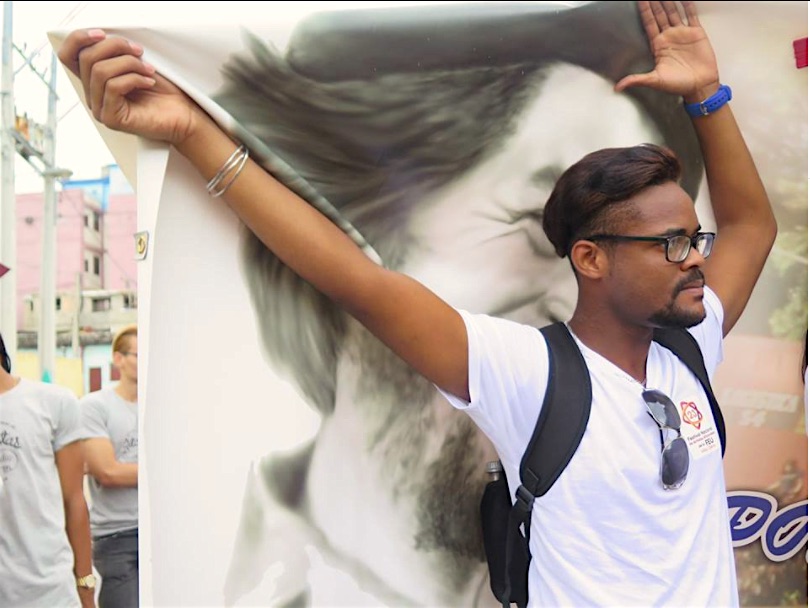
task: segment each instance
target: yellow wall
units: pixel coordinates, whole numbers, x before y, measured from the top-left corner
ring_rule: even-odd
[[[55,357],[55,376],[52,381],[56,384],[69,388],[79,397],[84,394],[84,390],[82,360],[77,358]],[[36,352],[22,352],[18,351],[12,372],[16,375],[32,380],[41,380],[38,355]]]

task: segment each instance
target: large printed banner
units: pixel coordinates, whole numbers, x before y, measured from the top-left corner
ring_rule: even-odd
[[[137,189],[143,255],[139,274],[142,369],[141,569],[144,605],[483,606],[491,604],[478,524],[478,503],[492,449],[465,416],[451,409],[431,386],[285,267],[246,231],[222,203],[205,195],[205,183],[180,156],[158,145],[99,129]],[[656,141],[672,147],[685,162],[684,187],[695,196],[704,227],[712,226],[698,145],[679,100],[646,90],[611,91],[616,79],[652,66],[633,2],[418,3],[416,7],[281,2],[188,4],[116,3],[116,18],[86,11],[74,25],[102,27],[143,44],[147,59],[183,87],[277,176],[340,224],[377,260],[417,278],[456,306],[538,325],[570,316],[577,290],[567,261],[556,258],[540,227],[541,211],[555,178],[569,165],[594,149]],[[798,66],[793,42],[807,37],[807,2],[696,2],[717,53],[723,81],[733,88],[732,106],[761,172],[779,222],[780,237],[746,313],[730,337],[714,384],[729,427],[726,461],[731,525],[743,605],[807,604],[807,448],[801,364],[807,320],[807,70]],[[167,23],[174,10],[188,10],[182,23]]]

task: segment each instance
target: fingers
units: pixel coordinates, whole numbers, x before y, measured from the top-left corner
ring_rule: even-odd
[[[672,27],[684,24],[676,2],[672,1],[666,1],[661,3],[669,25]]]
[[[683,1],[682,4],[687,20],[689,26],[699,27],[700,23],[699,21],[696,7],[693,1]]]
[[[670,27],[669,19],[663,7],[661,2],[650,2],[650,8],[658,28],[662,32]]]
[[[86,46],[81,49],[77,58],[78,64],[78,71],[84,90],[87,103],[91,104],[98,99],[99,89],[103,90],[105,80],[121,74],[124,66],[143,75],[151,75],[155,70],[145,71],[145,65],[140,58],[143,52],[140,46],[118,37],[106,37],[105,39],[90,46]],[[116,61],[120,58],[125,61]]]
[[[639,12],[643,27],[648,38],[651,42],[661,31],[658,24],[649,1],[638,1]]]
[[[665,1],[663,2],[639,2],[639,10],[642,20],[643,25],[648,37],[652,37],[672,27],[685,25],[683,16],[679,10],[677,2],[671,1]],[[683,8],[686,15],[686,24],[691,25],[698,25],[696,9],[693,2],[682,2]]]
[[[109,102],[110,97],[121,97],[136,89],[152,87],[155,83],[154,76],[156,68],[131,55],[118,55],[98,61],[83,69],[89,71],[89,77],[82,79],[86,86],[86,101],[94,116],[100,120]]]
[[[101,30],[76,30],[66,38],[58,53],[60,61],[81,79],[87,103],[95,113],[100,106],[106,80],[120,75],[125,71],[131,71],[150,77],[154,72],[154,68],[140,60],[144,49],[137,44],[119,37],[109,36]]]
[[[106,34],[102,30],[94,29],[89,30],[78,30],[71,32],[63,42],[59,50],[58,55],[59,60],[72,72],[78,76],[79,74],[79,63],[78,59],[80,54],[83,49],[97,43],[106,38]]]
[[[105,89],[99,103],[93,106],[93,115],[101,123],[114,128],[119,128],[125,125],[129,116],[127,97],[136,91],[150,89],[155,85],[156,79],[129,72],[105,81]]]
[[[628,88],[638,86],[650,86],[655,83],[658,79],[654,72],[649,72],[644,74],[640,74],[628,75],[617,82],[614,86],[614,91],[621,92]]]

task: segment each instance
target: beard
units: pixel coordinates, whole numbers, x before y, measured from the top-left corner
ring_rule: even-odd
[[[665,307],[657,311],[650,316],[648,320],[654,327],[669,328],[687,328],[695,326],[702,322],[706,316],[705,307],[701,304],[699,309],[687,309],[677,304],[677,298],[686,285],[698,281],[704,282],[704,274],[698,269],[694,269],[689,275],[679,282],[673,291],[670,303]]]
[[[702,322],[706,316],[705,307],[701,311],[687,310],[672,303],[669,306],[652,314],[649,318],[650,323],[655,327],[668,328],[687,328],[695,326]]]

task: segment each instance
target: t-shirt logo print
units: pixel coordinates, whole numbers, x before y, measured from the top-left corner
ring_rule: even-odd
[[[19,436],[13,435],[4,428],[0,433],[0,476],[6,482],[10,473],[17,465],[19,461],[18,451],[22,448]]]
[[[700,431],[701,423],[703,416],[699,410],[694,402],[689,402],[683,401],[680,403],[683,421],[691,425]]]
[[[124,459],[127,457],[135,456],[134,462],[137,460],[138,441],[137,430],[134,430],[125,437],[121,444],[121,458]]]

